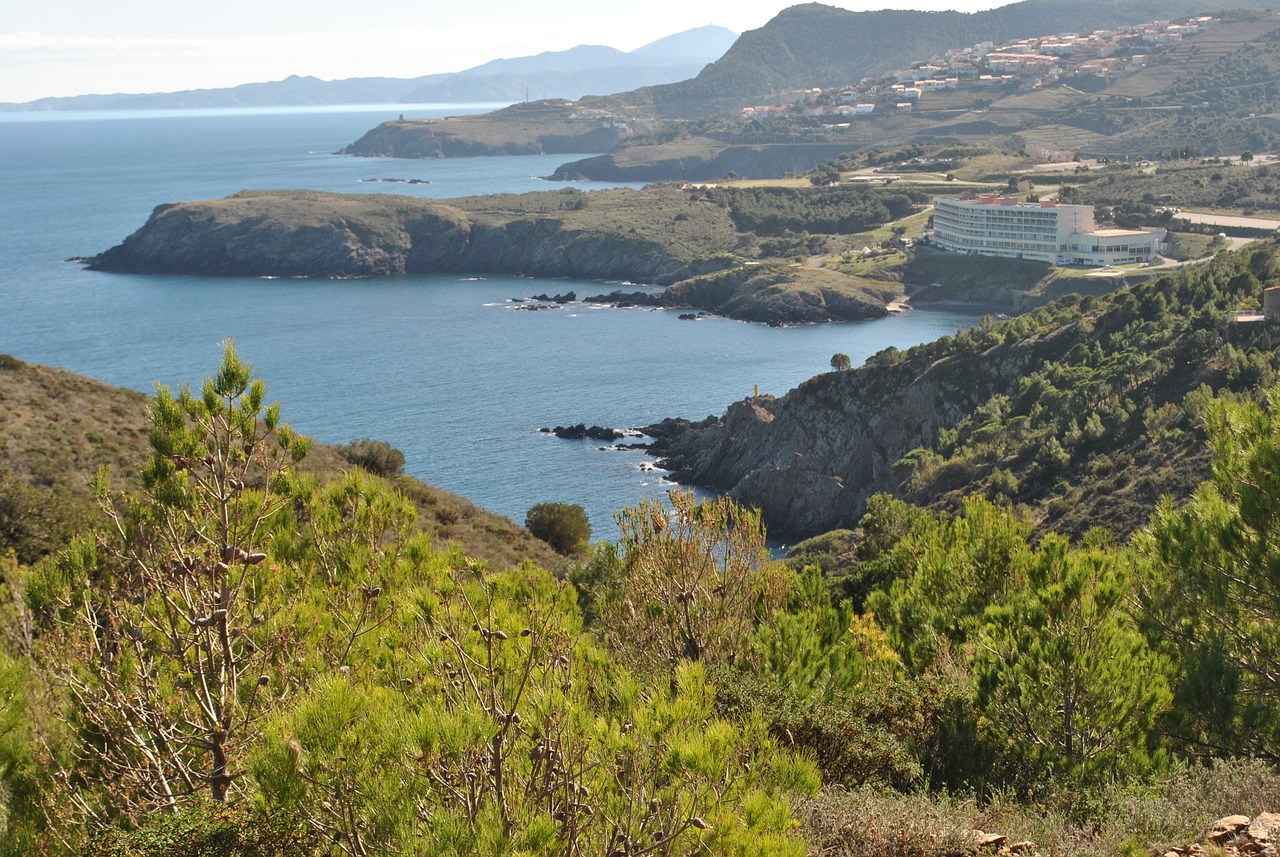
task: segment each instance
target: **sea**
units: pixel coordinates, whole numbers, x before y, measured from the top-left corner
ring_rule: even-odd
[[[846,352],[856,365],[887,346],[904,348],[956,332],[979,320],[970,312],[917,310],[874,321],[779,328],[715,318],[681,320],[677,311],[569,305],[557,310],[519,311],[516,299],[541,294],[610,292],[618,284],[492,276],[402,276],[363,280],[273,279],[131,275],[91,272],[70,259],[101,253],[143,225],[154,206],[184,200],[219,198],[243,189],[298,188],[442,198],[485,193],[543,191],[569,186],[542,178],[573,155],[420,160],[366,159],[334,154],[383,120],[481,113],[499,105],[451,105],[0,113],[0,352],[149,393],[159,384],[195,386],[218,366],[222,340],[233,339],[295,428],[330,444],[368,437],[387,441],[405,453],[407,472],[518,521],[538,502],[580,503],[588,512],[596,540],[616,538],[615,511],[673,488],[644,452],[605,449],[601,441],[557,439],[539,429],[578,423],[628,429],[678,415],[698,420],[756,392],[779,395],[828,368],[832,354]],[[573,183],[585,191],[613,185]]]

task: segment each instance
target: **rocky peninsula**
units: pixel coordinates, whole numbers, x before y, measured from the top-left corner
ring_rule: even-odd
[[[701,182],[714,181],[733,174],[750,179],[766,179],[782,175],[804,173],[825,162],[833,160],[850,149],[847,143],[732,145],[708,138],[681,138],[674,141],[651,145],[620,144],[602,154],[563,164],[549,177],[554,180],[573,181],[645,182],[680,180]]]
[[[366,157],[425,158],[563,154],[611,151],[633,136],[636,130],[656,126],[656,121],[633,119],[623,121],[607,111],[589,109],[563,99],[518,104],[486,114],[417,120],[398,119],[380,124],[337,153]]]
[[[353,195],[306,191],[247,191],[219,200],[159,205],[144,226],[120,244],[86,261],[92,269],[117,272],[228,276],[353,278],[412,273],[504,274],[537,277],[648,283],[668,287],[659,293],[618,291],[588,299],[599,302],[698,310],[771,325],[881,318],[902,289],[898,283],[874,281],[767,255],[776,242],[759,223],[762,204],[808,215],[807,195],[763,200],[667,186],[583,193],[571,188],[545,193],[457,198],[444,201],[389,195]],[[860,193],[841,201],[879,217],[891,216],[877,198]]]
[[[666,426],[649,449],[678,482],[729,492],[740,501],[760,508],[774,535],[807,536],[857,524],[872,493],[896,490],[900,481],[894,465],[913,449],[932,444],[940,429],[953,425],[992,395],[1013,390],[1032,357],[1030,349],[1011,349],[997,359],[985,361],[958,354],[938,361],[916,359],[815,376],[781,397],[763,395],[736,402],[718,419],[690,423],[678,420]]]

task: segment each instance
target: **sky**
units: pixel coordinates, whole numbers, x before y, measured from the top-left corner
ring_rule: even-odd
[[[408,77],[462,70],[494,59],[524,56],[586,44],[605,45],[627,51],[686,29],[712,24],[740,32],[760,27],[791,2],[784,0],[375,0],[221,0],[194,3],[174,0],[43,0],[9,4],[0,19],[0,102],[25,102],[43,97],[122,92],[166,92],[282,79],[292,74],[311,75],[327,80],[369,76]],[[906,0],[892,4],[894,8],[971,11],[1003,5],[1010,0]],[[885,1],[828,0],[828,4],[854,10],[885,8]]]

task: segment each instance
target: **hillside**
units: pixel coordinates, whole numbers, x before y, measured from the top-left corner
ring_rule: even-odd
[[[370,157],[427,158],[579,153],[614,149],[634,134],[653,130],[655,122],[643,120],[623,123],[598,112],[581,110],[574,103],[556,100],[516,104],[493,113],[426,120],[401,119],[383,122],[337,153]]]
[[[1065,302],[1012,328],[986,325],[969,338],[913,349],[902,364],[1002,358],[1017,337],[1054,355],[1082,328],[1068,359],[1030,376],[1014,400],[991,400],[941,446],[961,445],[977,466],[1104,399],[1089,421],[1041,463],[1067,468],[1074,448],[1097,444],[1172,356],[1166,376],[1226,374],[1217,398],[1206,385],[1142,417],[1145,445],[1213,448],[1212,479],[1181,507],[1166,503],[1128,545],[1095,530],[1077,541],[1034,531],[1026,512],[1003,504],[1017,488],[1006,474],[993,501],[970,495],[949,515],[884,497],[873,502],[845,578],[771,562],[760,515],[729,500],[682,493],[620,511],[621,540],[583,555],[559,578],[543,569],[510,525],[484,524],[513,553],[499,558],[413,525],[415,485],[354,468],[327,474],[288,427],[232,347],[199,393],[159,391],[138,429],[151,446],[148,464],[98,530],[31,566],[0,556],[0,856],[191,857],[218,853],[302,857],[415,853],[616,855],[620,850],[681,855],[792,857],[815,853],[941,857],[986,853],[1062,855],[1265,853],[1280,807],[1275,629],[1280,621],[1272,541],[1280,514],[1280,403],[1259,393],[1274,377],[1272,329],[1260,329],[1247,352],[1211,348],[1224,294],[1277,274],[1274,246],[1099,302]],[[131,458],[119,441],[143,397],[4,357],[0,385],[21,460],[84,449],[83,428],[101,425],[110,457]]]
[[[136,479],[149,457],[147,410],[153,399],[136,391],[118,388],[59,369],[31,364],[0,354],[0,559],[11,546],[21,561],[32,562],[65,543],[71,535],[98,518],[89,485],[100,467],[110,467],[118,479]],[[419,526],[443,548],[453,548],[503,566],[530,558],[552,569],[560,563],[549,547],[506,518],[486,512],[469,501],[408,476],[395,476],[397,486],[416,504]],[[322,479],[333,479],[353,466],[341,447],[316,445],[306,458],[305,469]]]
[[[650,87],[601,101],[649,109],[662,118],[697,119],[709,113],[733,113],[746,101],[782,91],[813,87],[840,86],[927,58],[946,49],[987,40],[996,41],[1063,32],[1083,32],[1124,23],[1137,23],[1153,17],[1151,5],[1132,1],[1087,0],[1066,6],[1049,0],[1028,0],[977,13],[885,11],[852,12],[812,2],[785,9],[763,27],[743,34],[731,49],[692,80],[663,87]],[[1178,0],[1160,5],[1159,15],[1169,17],[1202,13],[1204,6],[1195,0]],[[1251,7],[1269,9],[1280,5],[1262,0]]]
[[[1205,477],[1208,460],[1197,425],[1209,393],[1253,390],[1274,380],[1280,333],[1272,324],[1235,324],[1234,311],[1245,298],[1260,299],[1262,285],[1280,277],[1274,242],[1105,296],[1072,296],[1009,321],[995,322],[903,352],[891,349],[871,357],[862,368],[816,376],[780,398],[764,396],[736,403],[714,424],[692,426],[659,440],[653,447],[680,482],[731,492],[738,500],[760,506],[774,531],[804,536],[856,524],[870,495],[883,491],[918,502],[953,508],[961,496],[978,493],[1007,504],[1024,505],[1037,527],[1076,534],[1100,525],[1124,536],[1142,524],[1164,493],[1183,498]]]
[[[1280,147],[1280,106],[1274,88],[1280,69],[1280,15],[1257,11],[1226,11],[1192,33],[1141,31],[1081,38],[1095,41],[1077,56],[1054,42],[1054,32],[1091,32],[1038,3],[1023,3],[986,13],[848,12],[814,4],[789,8],[763,28],[743,35],[725,57],[685,84],[569,103],[549,102],[474,118],[387,123],[343,151],[351,154],[408,157],[565,150],[565,122],[575,121],[579,150],[603,153],[558,167],[554,178],[612,181],[713,180],[728,174],[764,179],[808,170],[843,153],[915,145],[984,145],[1025,152],[1032,159],[1070,158],[1149,159],[1175,154],[1229,155]],[[986,77],[1010,56],[1024,56],[1042,41],[1050,43],[1034,70]],[[905,95],[900,70],[915,66],[953,78]],[[1104,24],[1147,19],[1135,5],[1084,8]],[[974,58],[980,40],[995,41],[999,63]],[[876,108],[851,115],[851,99]],[[1029,32],[1028,42],[1008,44]],[[951,62],[955,72],[937,71]]]

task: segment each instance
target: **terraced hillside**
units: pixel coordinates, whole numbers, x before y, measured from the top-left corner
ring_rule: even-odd
[[[1267,116],[1280,108],[1280,14],[1252,12],[1229,14],[1204,32],[1166,48],[1153,48],[1148,67],[1097,78],[1049,80],[1043,88],[962,88],[954,92],[924,93],[911,118],[916,127],[877,121],[866,123],[888,132],[895,141],[949,140],[994,142],[1114,158],[1155,157],[1170,149],[1189,149],[1207,155],[1238,154],[1244,150],[1262,151],[1280,145],[1279,124]]]
[[[1237,52],[1243,45],[1267,38],[1280,24],[1280,16],[1268,16],[1220,23],[1194,38],[1178,44],[1167,53],[1158,64],[1139,70],[1110,86],[1107,91],[1108,96],[1122,98],[1146,98],[1166,91],[1179,81],[1192,79],[1217,61]]]

